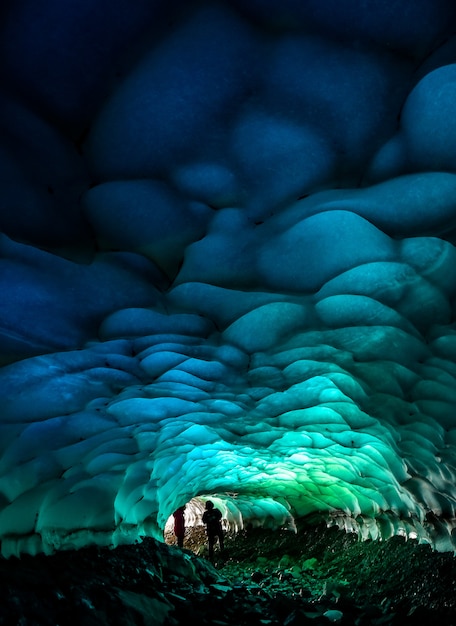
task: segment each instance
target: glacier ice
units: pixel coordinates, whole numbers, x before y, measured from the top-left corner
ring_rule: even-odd
[[[431,544],[436,550],[455,551],[456,501],[456,250],[454,132],[454,64],[442,42],[452,35],[456,9],[448,0],[379,4],[370,10],[359,0],[341,3],[175,2],[134,4],[91,2],[89,27],[84,2],[64,14],[55,2],[44,2],[37,22],[27,0],[11,3],[9,19],[0,26],[5,54],[0,59],[5,85],[2,96],[0,260],[0,543],[5,556],[89,545],[134,542],[149,534],[160,539],[174,509],[186,502],[188,523],[198,524],[207,498],[222,510],[226,527],[238,530],[250,525],[295,530],[298,517],[319,518],[366,539],[384,540],[397,534]]]

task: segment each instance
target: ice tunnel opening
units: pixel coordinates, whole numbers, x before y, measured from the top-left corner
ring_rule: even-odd
[[[270,498],[251,498],[250,501],[239,494],[222,494],[216,493],[195,497],[185,504],[184,517],[186,527],[203,526],[202,517],[205,510],[205,505],[208,500],[213,502],[214,506],[219,509],[222,514],[222,525],[224,530],[235,534],[247,528],[283,529],[296,531],[293,517],[288,508],[282,503],[276,502]],[[173,513],[166,520],[164,532],[171,532],[174,525]]]

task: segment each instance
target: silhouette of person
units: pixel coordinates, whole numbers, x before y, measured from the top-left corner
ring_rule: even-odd
[[[212,501],[208,500],[205,506],[205,510],[202,517],[203,522],[206,526],[208,541],[209,555],[209,559],[213,561],[214,555],[214,549],[215,543],[218,537],[220,550],[224,551],[224,537],[221,523],[222,515],[219,509],[215,508]]]
[[[174,520],[174,533],[177,539],[177,545],[182,548],[183,547],[185,531],[185,521],[184,517],[185,505],[183,505],[176,510],[173,514]]]

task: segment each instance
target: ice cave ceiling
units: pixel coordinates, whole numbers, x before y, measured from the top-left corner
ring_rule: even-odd
[[[456,479],[456,4],[451,0],[342,0],[245,0],[193,2],[161,0],[8,0],[1,4],[0,261],[0,447],[0,535],[3,555],[130,540],[148,533],[158,537],[175,507],[201,495],[215,497],[232,524],[282,525],[316,512],[366,537],[417,536],[441,550],[454,550]]]

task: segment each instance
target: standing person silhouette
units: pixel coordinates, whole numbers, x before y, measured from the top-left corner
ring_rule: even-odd
[[[181,548],[183,547],[185,531],[185,521],[184,517],[185,505],[183,505],[176,510],[173,514],[174,520],[174,533],[177,539],[177,545]]]
[[[208,500],[205,506],[205,512],[203,513],[202,520],[206,527],[208,539],[209,555],[209,559],[212,561],[214,557],[214,545],[218,537],[220,550],[224,551],[224,537],[221,523],[222,515],[219,509],[215,508],[212,501]]]

